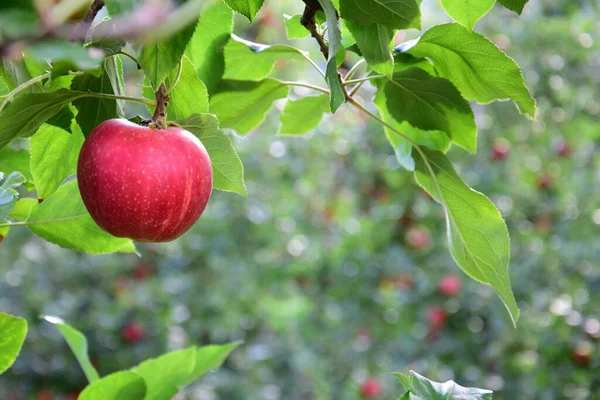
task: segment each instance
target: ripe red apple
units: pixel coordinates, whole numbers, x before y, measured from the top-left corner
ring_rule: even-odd
[[[492,146],[491,155],[492,160],[496,161],[500,161],[505,160],[508,156],[510,152],[510,143],[505,139],[500,138],[495,140],[494,141]]]
[[[212,170],[209,156],[199,139],[189,132],[180,128],[154,129],[137,125],[122,119],[112,119],[102,123],[93,130],[84,142],[79,158],[77,172],[80,192],[85,206],[96,223],[112,235],[147,242],[162,242],[174,240],[190,229],[203,212],[211,194],[212,186]]]
[[[438,285],[438,289],[440,293],[446,296],[452,297],[457,295],[461,292],[462,283],[461,279],[455,275],[446,275],[439,281]]]
[[[426,228],[422,227],[411,227],[407,232],[405,236],[406,243],[413,249],[418,250],[424,249],[426,247],[430,244],[430,236],[429,232]]]
[[[376,379],[372,378],[368,378],[361,386],[360,392],[362,397],[368,399],[374,398],[382,392],[383,388],[380,382]]]
[[[429,326],[432,331],[438,331],[444,327],[446,323],[447,317],[446,311],[440,306],[434,306],[429,308],[427,313],[427,317]]]
[[[135,343],[143,339],[145,335],[145,329],[140,323],[130,322],[125,325],[122,329],[121,333],[124,340],[129,343]]]

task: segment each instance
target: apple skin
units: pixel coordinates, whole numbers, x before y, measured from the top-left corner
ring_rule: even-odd
[[[189,132],[180,128],[154,129],[137,125],[123,119],[112,119],[99,124],[85,140],[79,156],[77,172],[79,187],[83,201],[92,218],[100,227],[116,237],[123,237],[142,242],[161,242],[172,241],[190,229],[202,214],[211,195],[213,178],[209,155],[199,139]]]

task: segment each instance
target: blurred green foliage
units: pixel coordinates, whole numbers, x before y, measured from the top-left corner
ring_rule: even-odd
[[[521,18],[497,7],[476,26],[519,63],[539,105],[536,123],[519,116],[513,104],[501,103],[475,108],[480,133],[477,157],[471,157],[458,147],[449,153],[467,183],[490,196],[506,218],[512,240],[511,279],[522,314],[516,331],[491,289],[469,280],[454,264],[447,251],[443,211],[417,187],[411,175],[400,168],[380,128],[345,107],[305,137],[276,136],[279,113],[273,111],[260,129],[233,142],[245,165],[248,198],[215,191],[206,213],[192,231],[174,243],[138,246],[143,258],[132,255],[89,256],[58,248],[33,237],[26,229],[13,228],[0,247],[0,310],[27,318],[31,329],[17,363],[0,378],[0,399],[68,398],[85,386],[85,377],[57,331],[37,318],[40,314],[58,315],[83,330],[88,338],[92,361],[103,376],[174,348],[239,340],[245,342],[220,369],[186,391],[189,399],[359,399],[361,383],[374,377],[384,384],[380,399],[396,399],[403,389],[389,372],[414,370],[428,378],[495,390],[494,399],[600,399],[600,202],[600,93],[600,11],[597,1],[531,1]],[[285,23],[281,15],[301,12],[301,4],[269,1],[251,28],[238,24],[239,36],[270,44],[284,41]],[[438,282],[446,274],[460,275],[463,290],[454,298],[439,293]],[[424,2],[425,27],[445,20],[436,3]],[[279,65],[282,76],[307,79],[311,73],[297,64]],[[135,69],[130,65],[128,90],[137,91]],[[318,56],[318,50],[308,38],[296,42]],[[447,317],[431,316],[442,309]],[[362,95],[369,99],[373,92],[365,89]],[[416,249],[414,237],[423,239]]]

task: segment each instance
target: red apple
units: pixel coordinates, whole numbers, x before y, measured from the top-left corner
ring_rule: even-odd
[[[360,392],[362,397],[368,399],[374,398],[382,392],[383,388],[380,382],[376,379],[372,378],[368,378],[361,386]]]
[[[130,322],[125,325],[122,329],[121,333],[124,340],[129,343],[135,343],[143,339],[145,335],[145,329],[140,323]]]
[[[501,161],[507,158],[510,152],[510,143],[505,139],[500,138],[495,140],[494,141],[492,146],[491,155],[492,160],[497,161]]]
[[[573,350],[572,355],[572,359],[575,365],[582,367],[588,367],[590,362],[593,349],[592,344],[586,341],[578,342]]]
[[[438,331],[444,327],[447,319],[447,315],[444,309],[440,306],[432,306],[428,311],[427,317],[429,326],[432,331]]]
[[[174,240],[190,229],[203,212],[210,197],[212,188],[212,170],[209,156],[199,139],[189,132],[180,128],[154,129],[137,125],[122,119],[112,119],[99,124],[89,135],[83,145],[79,158],[77,172],[80,192],[85,206],[96,223],[112,235],[147,242],[162,242]]]
[[[408,244],[410,248],[417,250],[423,249],[429,245],[430,241],[430,236],[429,232],[426,228],[422,227],[411,227],[407,232],[405,236],[406,243]]]
[[[455,275],[446,275],[440,280],[438,285],[438,289],[440,293],[446,296],[452,297],[457,295],[461,292],[462,283],[461,279]]]

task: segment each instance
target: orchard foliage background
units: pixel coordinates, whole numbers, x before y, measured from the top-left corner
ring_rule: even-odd
[[[26,318],[30,328],[23,350],[13,367],[0,377],[0,398],[67,398],[85,387],[86,378],[54,326],[38,319],[39,314],[61,316],[87,334],[91,360],[102,375],[128,368],[163,352],[192,345],[244,341],[220,370],[185,390],[192,399],[359,399],[367,381],[383,385],[378,398],[395,400],[403,390],[391,371],[416,371],[438,381],[454,379],[462,385],[494,389],[494,399],[593,399],[600,391],[600,361],[596,341],[600,336],[598,285],[600,198],[598,147],[600,103],[598,89],[600,64],[598,6],[595,2],[531,1],[520,16],[497,5],[475,27],[518,62],[537,105],[536,123],[522,116],[510,102],[472,106],[479,133],[474,142],[475,126],[469,119],[469,104],[441,78],[448,77],[470,101],[491,102],[491,93],[451,75],[458,69],[423,38],[417,46],[404,45],[396,55],[394,80],[436,80],[435,90],[456,101],[443,119],[432,118],[415,105],[407,114],[385,115],[391,99],[400,105],[406,96],[380,78],[364,86],[356,98],[370,109],[373,96],[384,120],[403,119],[427,132],[393,122],[420,145],[445,150],[451,141],[474,153],[453,146],[447,154],[466,183],[489,196],[505,218],[511,238],[511,284],[522,315],[516,328],[491,288],[472,281],[459,271],[448,251],[444,212],[400,165],[419,170],[419,157],[411,157],[411,147],[349,104],[319,122],[319,117],[345,101],[330,70],[337,65],[335,50],[326,63],[317,44],[298,23],[304,6],[300,1],[267,1],[251,26],[242,16],[235,16],[235,37],[229,40],[231,11],[217,0],[205,6],[210,15],[193,34],[181,63],[168,70],[152,52],[126,47],[123,51],[137,54],[142,71],[125,55],[100,61],[88,53],[77,52],[54,63],[50,75],[26,89],[32,95],[67,87],[78,93],[58,94],[35,112],[60,111],[28,141],[18,139],[0,151],[0,172],[22,171],[25,181],[18,191],[44,218],[57,217],[51,196],[73,197],[74,183],[61,184],[72,172],[79,142],[97,123],[122,113],[129,118],[149,118],[154,108],[110,96],[155,98],[150,86],[179,80],[166,113],[216,149],[225,149],[212,162],[237,162],[215,174],[216,188],[248,195],[247,199],[215,190],[207,212],[191,232],[172,244],[135,244],[142,258],[133,254],[89,255],[62,249],[32,236],[24,227],[12,226],[0,246],[0,310]],[[95,241],[84,235],[73,244],[73,224],[60,231],[30,225],[35,233],[60,245],[92,252],[133,251],[131,244],[96,231]],[[453,9],[451,1],[422,2],[422,31],[448,21],[448,14],[465,26],[446,25],[439,38],[468,35],[478,16]],[[353,48],[351,33],[376,75],[392,75],[390,59],[360,42],[373,32],[344,21],[341,45]],[[327,74],[332,96],[319,96],[310,86],[326,84],[300,52],[285,46],[262,47],[244,40],[267,44],[288,43],[306,51]],[[18,97],[1,114],[2,139],[31,120],[10,112]],[[47,58],[50,46],[31,47],[24,71],[44,73],[37,60]],[[513,98],[523,113],[534,113],[524,85]],[[124,43],[103,40],[95,45],[107,54],[119,50]],[[399,31],[393,44],[405,43],[421,34],[415,30]],[[17,31],[14,19],[0,25],[4,41]],[[209,112],[216,114],[221,127],[246,136],[218,130],[214,117],[189,115]],[[56,160],[43,156],[51,144],[61,156]],[[311,85],[291,86],[292,101],[284,101],[289,84],[303,81]],[[20,206],[12,211],[26,221],[28,209]],[[361,58],[350,54],[341,72]],[[13,89],[4,74],[3,96]],[[75,77],[63,75],[70,70],[89,72]],[[206,56],[223,48],[225,58]],[[107,93],[105,98],[83,95],[89,92]],[[418,58],[434,59],[436,70]],[[383,24],[377,33],[390,34]],[[356,68],[359,80],[366,68]],[[46,201],[36,206],[35,196]]]

